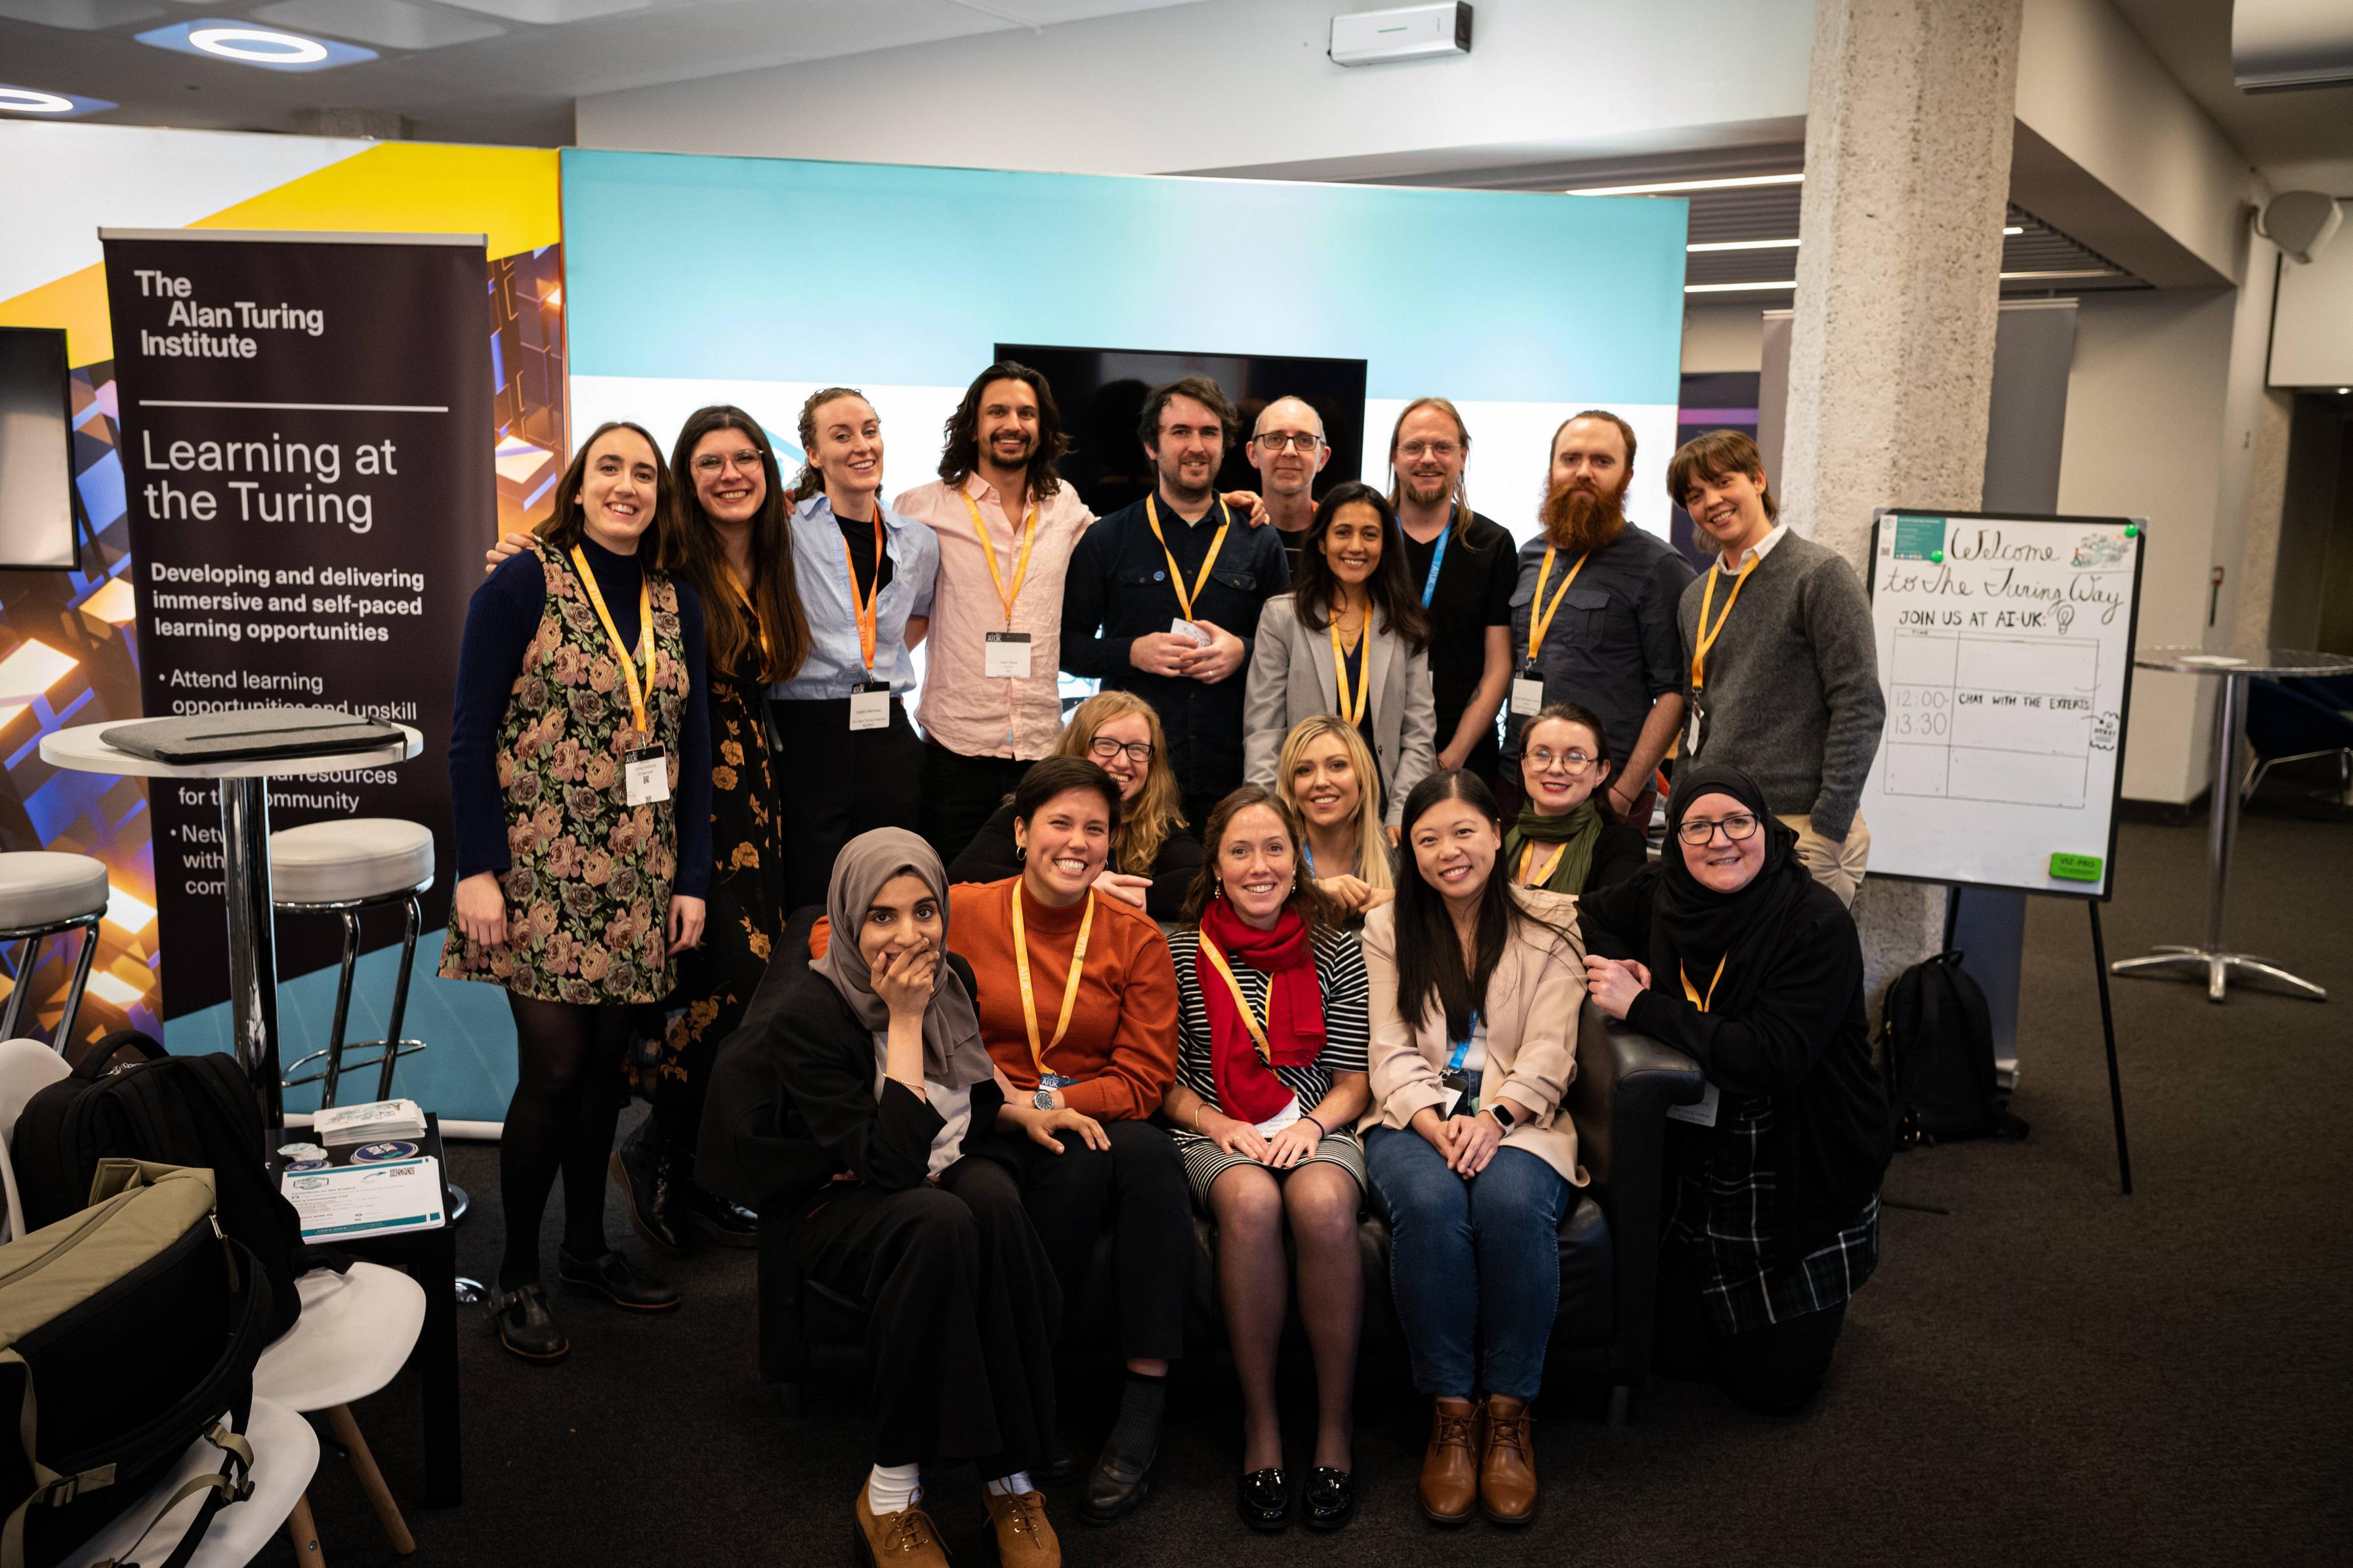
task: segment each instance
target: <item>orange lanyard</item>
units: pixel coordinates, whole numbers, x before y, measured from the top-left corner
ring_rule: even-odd
[[[1193,601],[1207,587],[1211,569],[1230,527],[1230,517],[1221,498],[1215,502],[1222,520],[1195,581],[1189,591],[1167,545],[1157,514],[1155,496],[1148,494],[1146,500],[1147,521],[1163,550],[1172,586],[1176,594],[1183,616],[1188,621],[1193,618]]]
[[[1262,1064],[1271,1066],[1271,1049],[1264,1026],[1247,1001],[1225,957],[1205,931],[1199,936],[1199,951],[1208,957],[1225,982],[1240,1012]]]
[[[764,667],[772,658],[768,633],[748,588],[735,574],[733,566],[724,567],[723,575],[754,626],[762,650]]]
[[[640,579],[638,652],[642,655],[645,668],[642,688],[630,649],[623,643],[582,549],[575,543],[569,554],[586,588],[593,608],[618,658],[629,698],[635,728],[641,735],[649,731],[647,702],[655,682],[657,654],[653,629],[649,581],[641,568]]]
[[[994,545],[977,505],[967,492],[958,492],[969,515],[987,565],[1004,609],[1006,628],[1012,629],[1014,606],[1026,578],[1038,531],[1039,510],[1033,503],[1019,535],[1018,555],[1009,591],[997,563]]]
[[[1053,1039],[1041,1043],[1022,907],[1023,890],[1018,879],[1012,889],[1011,926],[1019,989],[1033,1061],[1041,1076],[1045,1072],[1043,1054],[1060,1045],[1070,1025],[1079,991],[1095,907],[1095,896],[1091,888],[1071,958]]]
[[[1713,566],[1707,572],[1697,630],[1697,639],[1691,668],[1691,688],[1696,692],[1704,688],[1704,660],[1726,623],[1742,587],[1760,558],[1752,548],[1749,559],[1738,571],[1724,613],[1716,617],[1712,630],[1708,623],[1714,588],[1722,572]]]
[[[1360,657],[1353,709],[1350,702],[1348,672],[1336,615],[1330,615],[1327,625],[1335,667],[1339,716],[1351,726],[1359,724],[1367,710],[1370,654],[1366,635],[1371,613],[1368,605],[1358,636]]]
[[[1720,982],[1728,956],[1728,952],[1719,962],[1705,997],[1702,996],[1679,963],[1678,970],[1687,998],[1701,1013],[1708,1012],[1715,990]]]
[[[1556,550],[1548,545],[1541,567],[1531,610],[1528,663],[1534,665],[1544,639],[1565,595],[1589,557],[1589,553],[1581,555],[1567,574],[1547,605],[1542,604],[1545,587],[1556,558]]]
[[[843,542],[849,576],[849,584],[864,665],[871,681],[873,674],[878,636],[877,616],[884,552],[884,538],[879,500],[874,520],[875,562],[872,590],[861,603],[856,579],[855,563],[846,536]]]
[[[1524,887],[1539,888],[1546,884],[1558,867],[1567,848],[1566,842],[1556,846],[1538,874],[1533,878],[1528,874],[1536,845],[1533,840],[1524,845],[1518,870],[1519,879]]]

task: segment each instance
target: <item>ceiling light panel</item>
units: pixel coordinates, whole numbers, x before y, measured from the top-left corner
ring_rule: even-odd
[[[255,20],[306,33],[330,31],[363,43],[404,51],[427,50],[501,36],[507,30],[493,21],[395,0],[283,0],[254,10]]]
[[[306,72],[328,69],[379,58],[374,49],[256,25],[249,21],[207,17],[136,34],[136,40],[153,47],[198,57],[283,72]]]
[[[0,82],[0,113],[43,120],[68,120],[118,108],[114,101]]]
[[[1570,189],[1563,193],[1573,195],[1646,195],[1800,184],[1804,177],[1801,173],[1744,175],[1634,184],[1591,186]]]
[[[653,0],[443,0],[447,5],[510,21],[537,26],[560,26],[649,8]]]

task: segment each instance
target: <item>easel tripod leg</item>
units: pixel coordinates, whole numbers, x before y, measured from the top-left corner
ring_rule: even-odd
[[[2105,955],[2105,944],[2098,900],[2087,900],[2101,1007],[2117,1160],[2122,1194],[2130,1196],[2132,1188],[2125,1116],[2123,1108],[2109,981],[2109,969]]]

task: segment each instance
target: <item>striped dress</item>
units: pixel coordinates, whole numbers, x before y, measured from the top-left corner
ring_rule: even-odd
[[[1300,1110],[1310,1111],[1331,1091],[1337,1073],[1367,1071],[1369,986],[1358,939],[1354,932],[1325,925],[1317,927],[1311,939],[1325,1022],[1326,1046],[1313,1063],[1303,1067],[1275,1067],[1276,1078],[1297,1097]],[[1213,1068],[1212,1034],[1201,987],[1198,927],[1185,927],[1166,938],[1180,987],[1177,1079],[1215,1109],[1219,1109]],[[1195,1199],[1206,1205],[1209,1185],[1227,1170],[1253,1162],[1222,1150],[1209,1138],[1179,1127],[1174,1133]],[[1351,1129],[1335,1128],[1327,1132],[1305,1163],[1323,1162],[1342,1165],[1363,1189],[1367,1179],[1361,1145]],[[1235,963],[1234,976],[1252,1009],[1263,1019],[1270,985],[1267,975]],[[1222,986],[1224,981],[1209,967],[1208,983]]]

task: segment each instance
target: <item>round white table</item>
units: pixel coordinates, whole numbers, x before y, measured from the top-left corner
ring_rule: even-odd
[[[2213,733],[2206,939],[2203,946],[2160,945],[2151,955],[2113,962],[2110,972],[2119,975],[2144,975],[2179,966],[2205,970],[2210,1002],[2222,1003],[2232,970],[2267,977],[2310,999],[2326,1002],[2327,991],[2263,958],[2230,951],[2224,939],[2228,887],[2242,802],[2236,762],[2244,745],[2248,686],[2252,678],[2340,677],[2353,672],[2353,659],[2340,655],[2257,647],[2223,650],[2163,647],[2139,651],[2133,661],[2137,668],[2218,678],[2221,683]]]
[[[364,752],[213,763],[173,764],[138,756],[106,744],[100,733],[132,721],[111,721],[56,731],[41,739],[40,756],[51,765],[73,771],[123,776],[216,780],[220,808],[233,1035],[237,1057],[252,1082],[269,1133],[284,1123],[278,1043],[273,910],[269,882],[268,779],[377,767],[416,757],[422,748],[419,731],[401,724],[402,741]]]

